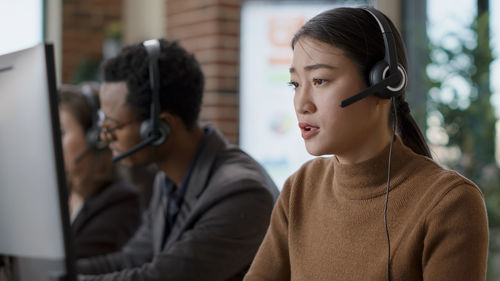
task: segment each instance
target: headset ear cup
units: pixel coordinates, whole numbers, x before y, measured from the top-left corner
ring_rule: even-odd
[[[382,82],[384,78],[384,73],[387,68],[388,70],[388,64],[383,60],[381,60],[374,65],[370,71],[369,76],[370,86],[372,86],[377,85],[377,84]],[[375,95],[382,98],[388,98],[389,93],[390,94],[388,90],[384,88],[384,90],[379,91],[381,92],[376,92]]]
[[[168,124],[163,120],[159,119],[161,120],[158,120],[158,133],[159,135],[157,139],[152,143],[154,146],[158,146],[162,144],[166,141],[170,134],[170,128]],[[153,129],[151,125],[149,118],[148,120],[144,120],[141,124],[140,129],[140,136],[142,140],[146,140],[150,138],[151,137],[153,133]]]
[[[401,81],[395,86],[388,86],[384,88],[384,90],[379,93],[375,93],[376,96],[387,99],[397,95],[401,94],[406,87],[407,83],[407,74],[404,68],[401,64],[398,64],[397,67],[401,75]],[[369,77],[370,82],[370,86],[376,85],[384,80],[389,69],[388,64],[384,61],[380,61],[371,69]]]
[[[388,64],[383,60],[381,60],[374,65],[370,71],[369,75],[370,87],[379,83],[384,79],[383,74],[385,69],[388,68]]]
[[[152,127],[149,119],[142,121],[141,125],[140,126],[140,136],[142,140],[146,140],[147,139],[151,136],[152,132]]]
[[[408,80],[408,75],[404,67],[400,64],[398,64],[398,71],[399,71],[401,75],[401,80],[400,82],[397,86],[388,88],[390,89],[390,90],[395,92],[400,93],[406,88]]]
[[[97,147],[98,142],[95,131],[95,128],[91,127],[86,133],[86,139],[89,146],[90,147],[93,149],[96,149]]]
[[[86,138],[88,145],[91,150],[104,150],[107,146],[107,142],[103,141],[100,137],[100,128],[98,125],[98,120],[99,118],[97,113],[100,105],[98,94],[99,83],[88,82],[83,84],[82,84],[78,90],[83,96],[85,99],[91,114],[91,126],[86,132]]]
[[[158,146],[162,144],[167,140],[169,136],[171,131],[170,127],[167,123],[167,122],[161,119],[160,119],[158,123],[158,129],[160,136],[157,141],[154,142],[153,145]]]
[[[88,130],[86,134],[86,139],[87,141],[89,146],[93,149],[98,151],[107,148],[107,142],[103,141],[100,137],[100,129],[98,126],[94,126]]]

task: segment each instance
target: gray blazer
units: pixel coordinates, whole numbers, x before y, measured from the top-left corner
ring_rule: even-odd
[[[165,179],[165,173],[159,172],[155,180],[153,194],[149,208],[144,216],[143,223],[135,235],[120,252],[99,257],[77,261],[77,271],[86,274],[102,274],[93,276],[85,275],[79,276],[79,280],[178,280],[186,281],[215,280],[220,281],[231,280],[242,280],[251,263],[266,232],[275,200],[278,195],[278,190],[264,169],[253,159],[235,146],[231,146],[215,128],[208,126],[205,130],[207,136],[204,145],[192,172],[181,208],[163,249],[161,248],[165,217],[161,202],[160,182]]]

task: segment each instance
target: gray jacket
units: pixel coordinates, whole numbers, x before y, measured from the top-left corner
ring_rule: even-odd
[[[165,220],[165,216],[161,203],[160,183],[166,178],[162,171],[157,175],[150,205],[144,216],[143,223],[135,235],[119,253],[77,261],[77,271],[86,274],[102,274],[79,276],[79,280],[172,280],[186,281],[215,280],[220,281],[231,280],[242,280],[251,263],[266,232],[275,200],[278,195],[278,190],[264,169],[253,159],[235,146],[231,146],[215,128],[208,126],[205,130],[207,135],[204,145],[193,168],[181,209],[163,248],[161,248]]]

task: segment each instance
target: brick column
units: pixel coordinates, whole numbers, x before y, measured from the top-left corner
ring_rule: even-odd
[[[102,49],[103,43],[106,38],[106,29],[110,24],[115,23],[120,24],[122,15],[122,0],[64,0],[62,3],[62,22],[62,83],[71,83],[78,66],[82,64],[84,60],[90,60],[98,63],[102,58]]]
[[[218,127],[231,143],[238,143],[239,113],[239,41],[241,0],[167,0],[167,38],[179,41],[181,45],[194,54],[201,64],[205,77],[205,90],[201,116],[202,125],[209,123]]]

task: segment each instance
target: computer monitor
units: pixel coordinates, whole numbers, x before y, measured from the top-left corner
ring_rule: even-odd
[[[72,246],[63,163],[56,91],[53,46],[46,44],[40,44],[30,48],[0,56],[0,255],[12,257],[15,265],[10,280],[75,280],[72,252]]]

